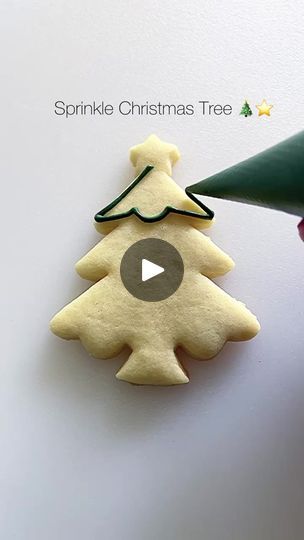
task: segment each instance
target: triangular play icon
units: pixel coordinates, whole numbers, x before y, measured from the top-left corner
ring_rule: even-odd
[[[144,282],[158,275],[166,270],[162,267],[146,259],[142,259],[142,281]]]

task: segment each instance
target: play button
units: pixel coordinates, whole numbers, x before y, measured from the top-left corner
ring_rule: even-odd
[[[167,242],[156,238],[146,238],[135,243],[126,251],[121,260],[120,272],[122,281],[129,293],[141,300],[153,302],[164,300],[173,294],[178,288],[182,282],[184,271],[183,261],[179,253],[174,246]]]
[[[166,270],[162,267],[146,259],[142,259],[142,280],[143,282],[148,280],[163,272]]]

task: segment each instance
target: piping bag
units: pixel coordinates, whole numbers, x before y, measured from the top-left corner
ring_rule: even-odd
[[[187,192],[266,207],[304,217],[304,131],[301,132],[274,146],[250,158],[186,188]],[[304,218],[298,225],[300,237],[304,242]]]

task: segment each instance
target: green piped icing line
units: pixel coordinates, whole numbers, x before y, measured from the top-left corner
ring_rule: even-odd
[[[215,213],[200,201],[186,188],[185,192],[187,196],[199,206],[206,214],[202,214],[193,211],[180,209],[170,206],[166,206],[160,213],[153,216],[144,216],[137,207],[133,207],[127,211],[113,215],[107,216],[106,214],[111,210],[129,194],[154,167],[151,165],[147,165],[143,171],[137,176],[121,194],[108,205],[99,211],[94,217],[95,221],[99,223],[102,222],[113,221],[129,217],[134,215],[144,222],[151,223],[160,221],[166,217],[170,213],[206,220],[212,220]]]

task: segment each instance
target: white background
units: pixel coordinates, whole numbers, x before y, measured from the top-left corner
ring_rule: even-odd
[[[1,14],[1,340],[1,482],[0,486],[1,538],[8,540],[295,540],[303,539],[304,453],[303,271],[304,247],[296,232],[297,217],[223,201],[205,200],[216,212],[217,222],[207,234],[236,260],[236,268],[217,283],[248,305],[261,321],[262,331],[252,342],[228,344],[216,360],[205,363],[184,359],[191,378],[189,386],[167,388],[136,387],[117,381],[114,376],[123,360],[99,361],[90,358],[77,342],[65,342],[50,334],[47,323],[53,314],[88,286],[74,271],[74,263],[100,240],[92,225],[93,214],[117,195],[133,176],[127,150],[153,132],[179,146],[183,157],[174,170],[174,178],[183,187],[241,160],[303,129],[303,0],[285,1],[176,2],[146,1],[0,1]],[[69,102],[103,100],[117,104],[125,98],[141,102],[189,103],[202,99],[233,106],[231,117],[89,117],[65,119],[54,115],[54,102],[59,99]],[[274,105],[271,117],[257,117],[255,106],[264,98]],[[246,119],[237,115],[246,97],[255,113]]]

